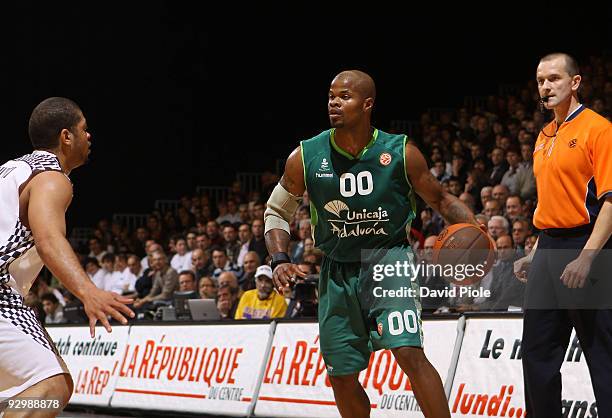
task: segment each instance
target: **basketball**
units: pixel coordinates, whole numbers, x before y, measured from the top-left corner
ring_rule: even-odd
[[[495,244],[488,234],[475,225],[466,223],[452,224],[441,231],[434,245],[432,259],[433,265],[440,265],[443,272],[443,276],[453,283],[463,286],[478,283],[491,269],[495,260]]]

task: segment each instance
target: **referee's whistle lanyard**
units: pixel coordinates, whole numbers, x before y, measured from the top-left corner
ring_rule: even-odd
[[[560,125],[556,120],[554,121],[555,125],[555,130],[553,135],[549,135],[545,133],[543,128],[541,131],[544,136],[548,138],[546,141],[552,137],[552,141],[545,155],[547,159],[551,156],[556,140],[557,134],[561,126],[569,120],[578,110],[582,108],[582,104],[579,104],[565,119]]]

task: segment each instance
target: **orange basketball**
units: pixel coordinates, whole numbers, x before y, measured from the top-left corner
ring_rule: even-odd
[[[434,245],[432,260],[433,264],[439,266],[445,278],[458,285],[467,285],[478,283],[491,269],[495,260],[495,246],[491,237],[476,225],[465,223],[458,223],[450,226],[441,231]]]

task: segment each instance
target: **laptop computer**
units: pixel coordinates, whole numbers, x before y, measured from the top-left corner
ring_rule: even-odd
[[[191,313],[192,320],[219,320],[220,316],[214,299],[188,299],[189,308]]]

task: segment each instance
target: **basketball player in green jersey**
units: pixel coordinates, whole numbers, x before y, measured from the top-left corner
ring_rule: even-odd
[[[304,275],[290,260],[287,254],[289,242],[289,223],[304,191],[308,191],[315,245],[324,252],[319,285],[319,318],[320,346],[340,414],[345,418],[369,417],[370,403],[365,391],[358,381],[359,372],[367,367],[372,350],[390,349],[401,368],[409,377],[416,398],[425,416],[438,418],[451,417],[440,377],[424,355],[417,284],[414,280],[400,276],[377,278],[368,257],[380,265],[394,265],[398,261],[415,262],[406,235],[415,216],[415,192],[450,223],[477,223],[472,212],[457,198],[445,192],[430,172],[423,156],[417,148],[406,143],[406,135],[391,135],[369,125],[375,98],[375,86],[371,77],[360,71],[345,71],[334,77],[329,92],[328,111],[332,129],[302,142],[289,156],[283,176],[270,197],[265,214],[266,244],[272,259],[275,285],[280,288],[293,284],[294,277]],[[377,286],[384,290],[415,289],[417,297],[385,297]]]

